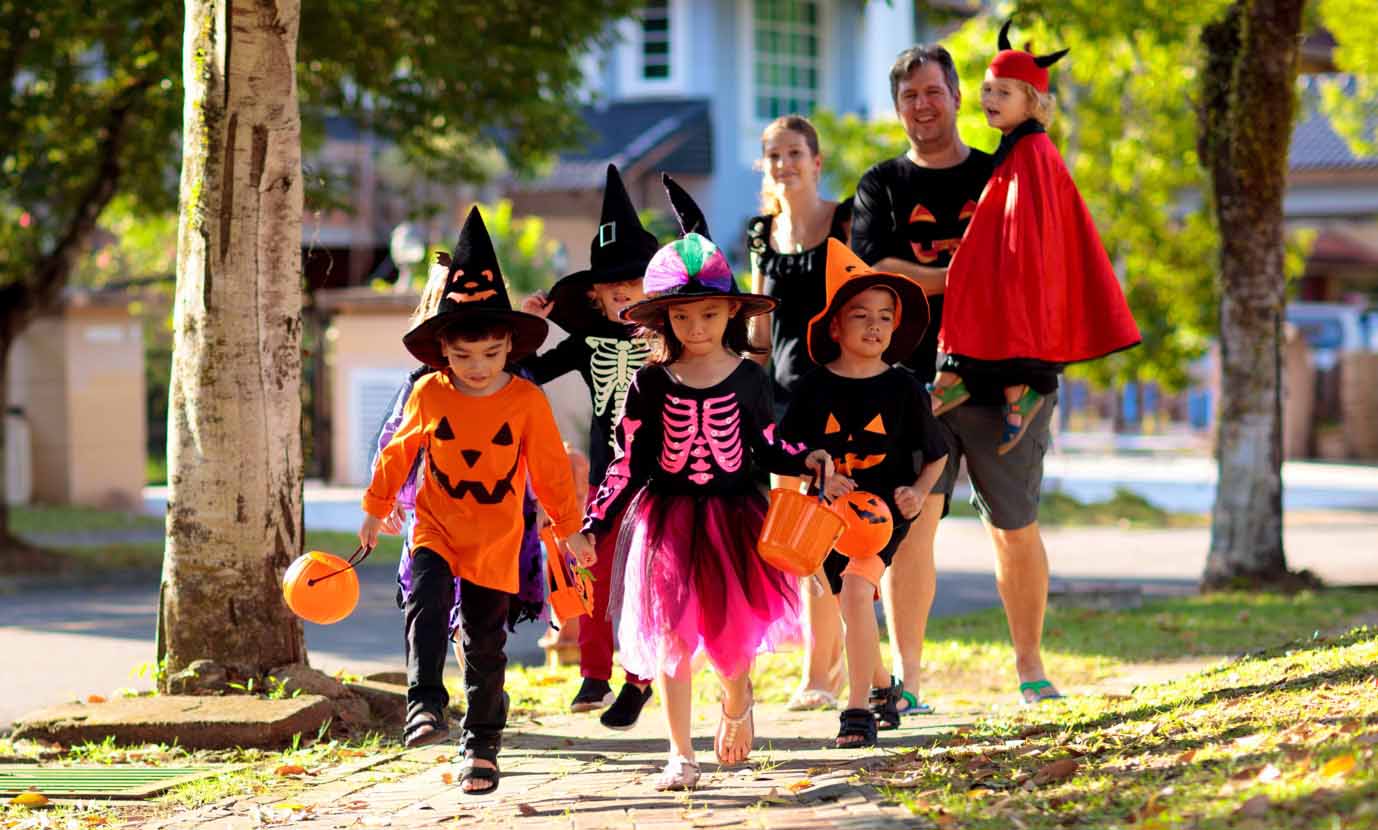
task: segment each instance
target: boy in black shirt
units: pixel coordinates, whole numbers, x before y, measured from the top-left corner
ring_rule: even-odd
[[[833,551],[823,568],[834,594],[839,594],[846,635],[849,693],[836,744],[841,749],[875,744],[877,721],[868,706],[867,690],[874,685],[873,696],[888,696],[895,684],[884,668],[873,606],[880,579],[945,465],[947,448],[917,380],[908,372],[890,365],[898,356],[909,353],[923,334],[929,318],[922,288],[908,277],[872,271],[838,240],[828,240],[826,308],[810,322],[807,339],[810,356],[820,366],[803,378],[780,427],[785,440],[828,450],[839,473],[824,483],[824,495],[831,500],[861,489],[882,499],[891,512],[893,529],[889,543],[875,556],[851,559]]]

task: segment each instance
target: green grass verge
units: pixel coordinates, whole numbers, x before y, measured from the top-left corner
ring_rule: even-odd
[[[9,529],[17,535],[94,533],[109,532],[152,531],[162,530],[164,523],[162,518],[123,512],[75,506],[41,505],[10,506],[8,513]]]
[[[1181,513],[1170,512],[1156,506],[1139,495],[1124,488],[1117,488],[1109,499],[1096,502],[1083,502],[1070,495],[1057,491],[1047,491],[1041,495],[1039,509],[1039,524],[1046,527],[1071,526],[1114,526],[1136,529],[1154,529],[1209,526],[1209,514]],[[967,518],[979,517],[977,510],[965,499],[953,499],[949,515]]]
[[[1378,819],[1378,629],[1360,628],[1333,639],[1319,636],[1247,656],[1176,682],[1137,689],[1130,699],[1076,698],[978,724],[923,749],[882,760],[865,777],[891,797],[936,827],[993,828],[1123,827],[1154,828],[1298,827],[1303,828],[1374,827]]]

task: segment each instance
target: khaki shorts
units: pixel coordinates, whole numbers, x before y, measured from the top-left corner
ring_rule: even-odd
[[[997,453],[1004,426],[1003,407],[966,403],[944,414],[940,419],[949,448],[948,462],[933,492],[950,499],[954,489],[960,461],[964,458],[972,486],[971,502],[985,520],[995,527],[1004,530],[1016,530],[1027,526],[1037,520],[1043,472],[1043,460],[1051,440],[1051,420],[1057,401],[1057,393],[1048,396],[1020,443],[1003,457]]]

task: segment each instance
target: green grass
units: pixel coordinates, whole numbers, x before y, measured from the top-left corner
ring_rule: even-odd
[[[1151,828],[1301,827],[1306,828],[1374,827],[1378,819],[1378,629],[1360,628],[1332,639],[1317,637],[1254,654],[1170,684],[1140,688],[1127,701],[1089,697],[1048,704],[1007,717],[990,719],[922,749],[879,761],[866,777],[890,797],[937,827],[990,828],[1126,827]]]
[[[1050,607],[1045,623],[1044,658],[1050,677],[1066,687],[1095,683],[1122,673],[1131,665],[1194,657],[1237,655],[1274,644],[1312,637],[1315,632],[1339,628],[1378,605],[1378,591],[1352,590],[1305,591],[1294,595],[1227,593],[1149,601],[1141,608],[1115,612]],[[1013,654],[1002,610],[931,619],[927,631],[921,692],[945,711],[1015,700],[1017,683],[1013,673]],[[515,714],[538,717],[565,712],[581,681],[577,667],[508,667],[507,686]],[[758,700],[768,703],[785,703],[798,682],[802,656],[797,650],[758,657],[752,676]],[[694,678],[697,703],[712,704],[717,698],[717,685],[710,671],[704,668]],[[450,678],[452,698],[462,702],[463,694],[457,678]],[[882,646],[888,660],[889,643]]]
[[[62,534],[139,531],[144,530],[155,531],[163,528],[163,518],[108,510],[74,506],[41,505],[11,506],[8,515],[11,531],[22,536],[41,534]]]
[[[1209,515],[1203,514],[1170,512],[1156,506],[1137,494],[1124,488],[1117,488],[1110,499],[1097,502],[1082,502],[1074,497],[1058,491],[1049,491],[1042,494],[1039,509],[1039,523],[1044,526],[1116,526],[1135,529],[1155,529],[1185,527],[1203,527],[1209,525]],[[949,515],[975,519],[979,514],[969,501],[953,499]]]

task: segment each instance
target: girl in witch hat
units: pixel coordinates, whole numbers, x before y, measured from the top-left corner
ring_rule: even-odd
[[[692,659],[701,650],[718,674],[723,687],[722,713],[714,744],[720,764],[744,762],[754,736],[749,670],[756,652],[798,638],[798,594],[793,578],[769,565],[755,551],[767,504],[756,483],[756,465],[787,476],[832,469],[827,453],[784,443],[776,436],[769,382],[762,367],[740,355],[749,350],[746,319],[774,307],[772,298],[739,292],[723,252],[701,233],[690,233],[656,253],[645,274],[648,299],[624,309],[622,318],[639,324],[654,336],[653,358],[634,378],[617,431],[617,454],[587,512],[585,529],[598,539],[610,532],[612,518],[626,510],[616,549],[612,596],[624,667],[642,676],[657,676],[661,685],[671,748],[670,759],[654,785],[659,789],[694,788],[700,775],[691,741]]]
[[[827,241],[825,308],[808,323],[806,337],[810,359],[818,366],[802,378],[779,428],[785,439],[827,449],[839,473],[827,479],[823,494],[831,501],[859,489],[884,501],[893,520],[889,541],[875,556],[849,558],[835,551],[824,562],[823,570],[833,594],[839,595],[844,625],[849,692],[835,746],[847,748],[875,745],[877,727],[896,728],[899,722],[898,703],[905,690],[885,669],[873,604],[883,576],[945,464],[948,448],[918,382],[910,372],[891,365],[912,353],[928,326],[929,308],[921,286],[904,275],[874,271],[840,241]]]
[[[593,548],[578,531],[580,512],[569,462],[549,405],[539,387],[507,372],[508,361],[528,355],[543,341],[548,324],[540,318],[512,310],[491,241],[476,208],[463,226],[436,312],[403,336],[404,346],[421,361],[440,370],[418,379],[407,400],[402,423],[379,457],[363,501],[365,516],[359,531],[360,543],[371,548],[419,458],[424,467],[416,497],[416,525],[412,537],[412,583],[405,610],[408,674],[407,746],[424,745],[446,739],[448,695],[443,682],[449,616],[454,600],[454,579],[459,576],[467,704],[463,727],[467,764],[461,780],[466,793],[490,792],[498,786],[497,756],[508,709],[504,690],[506,623],[510,601],[519,584],[519,552],[524,526],[521,495],[529,478],[538,500],[576,556],[587,566],[597,559]]]
[[[634,374],[651,355],[648,341],[636,333],[637,326],[620,318],[621,309],[646,298],[642,287],[644,271],[659,247],[654,235],[643,228],[616,167],[609,163],[599,226],[590,246],[590,268],[565,276],[553,286],[548,297],[538,294],[526,299],[522,309],[548,318],[570,334],[550,351],[526,359],[520,364],[534,382],[542,385],[575,370],[588,386],[593,409],[589,440],[589,477],[591,495],[602,481],[612,457],[613,432]],[[613,550],[620,517],[614,518],[610,531],[601,537],[594,577],[594,607],[590,616],[579,619],[580,670],[584,680],[570,707],[575,713],[608,707],[599,720],[607,727],[620,730],[632,728],[651,695],[651,678],[626,671],[626,681],[615,699],[610,685],[615,635],[606,615]]]
[[[1043,56],[1010,47],[1007,20],[999,33],[999,51],[988,68],[980,99],[989,124],[1004,133],[994,158],[996,167],[948,269],[940,347],[948,355],[932,387],[935,415],[965,403],[974,387],[1003,389],[1006,420],[998,451],[1003,455],[1015,446],[1057,384],[1057,375],[1067,364],[1096,359],[1138,344],[1141,336],[1089,213],[1059,153],[1044,131],[1052,113],[1048,68],[1067,53],[1067,49]]]

